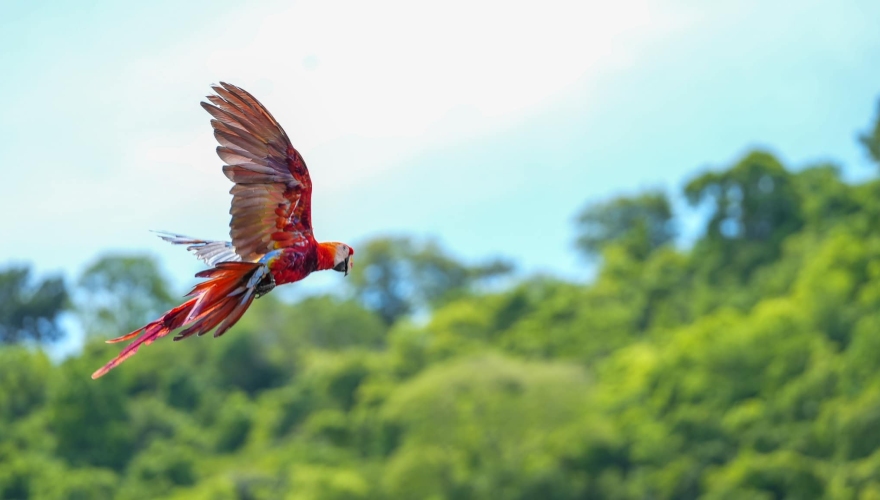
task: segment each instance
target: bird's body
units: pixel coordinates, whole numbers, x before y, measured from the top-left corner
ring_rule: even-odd
[[[220,336],[236,323],[255,299],[269,292],[276,286],[299,281],[316,271],[332,269],[347,274],[352,265],[353,248],[341,243],[318,243],[314,238],[311,223],[311,180],[305,163],[275,119],[255,98],[241,88],[222,82],[202,106],[211,114],[215,137],[220,144],[216,151],[224,163],[223,172],[233,182],[230,230],[231,242],[203,240],[170,233],[160,233],[160,237],[172,243],[184,245],[211,268],[195,275],[206,280],[196,285],[188,295],[190,299],[142,328],[109,342],[119,342],[134,339],[119,355],[93,374],[91,378],[98,378],[135,353],[138,348],[181,328],[175,340],[214,331],[214,336]]]

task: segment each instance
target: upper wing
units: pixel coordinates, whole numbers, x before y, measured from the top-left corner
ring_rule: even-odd
[[[211,121],[216,139],[220,144],[216,152],[226,164],[223,168],[225,175],[233,181],[230,232],[233,247],[243,261],[255,261],[275,249],[303,245],[313,239],[311,223],[311,180],[306,166],[301,156],[292,146],[286,134],[276,120],[251,94],[236,86],[221,82],[211,88],[217,93],[207,97],[210,103],[200,103],[214,117]]]

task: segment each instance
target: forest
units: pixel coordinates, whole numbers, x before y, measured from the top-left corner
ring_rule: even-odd
[[[726,167],[695,173],[677,193],[650,191],[587,203],[572,219],[573,245],[597,272],[586,283],[520,274],[504,259],[465,263],[434,239],[394,234],[358,243],[357,265],[339,293],[286,302],[271,294],[258,300],[236,327],[219,339],[160,340],[97,382],[88,376],[120,349],[102,341],[134,329],[176,304],[181,295],[164,276],[159,262],[146,255],[104,255],[77,276],[36,276],[28,265],[8,263],[0,272],[0,499],[110,499],[263,500],[352,499],[513,500],[536,499],[880,499],[880,180],[847,183],[838,164],[784,165],[773,153],[759,150],[746,153]],[[64,317],[71,316],[87,331],[84,349],[57,362],[50,359],[44,346],[66,336]],[[699,237],[686,246],[679,243],[681,214],[672,210],[676,198],[705,215]],[[880,168],[880,115],[857,139]]]

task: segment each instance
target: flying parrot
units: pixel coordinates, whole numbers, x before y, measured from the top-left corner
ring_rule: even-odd
[[[160,237],[174,244],[184,245],[211,268],[196,274],[202,280],[187,294],[188,300],[167,312],[158,319],[124,336],[106,342],[113,343],[135,339],[117,356],[93,374],[92,378],[97,379],[136,353],[139,348],[182,328],[175,337],[175,341],[214,330],[214,338],[222,335],[240,319],[253,301],[280,285],[300,281],[313,272],[332,269],[347,275],[353,265],[354,249],[344,243],[332,242],[319,243],[314,239],[311,217],[312,184],[306,164],[280,125],[258,100],[242,88],[221,82],[201,105],[212,117],[211,124],[218,142],[217,153],[224,162],[223,172],[233,183],[231,209],[230,242],[203,240],[170,233],[160,233]]]

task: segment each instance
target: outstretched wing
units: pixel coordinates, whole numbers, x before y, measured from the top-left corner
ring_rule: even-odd
[[[204,240],[174,233],[155,231],[162,240],[179,245],[187,245],[187,250],[191,252],[200,260],[213,267],[219,262],[236,261],[241,261],[241,257],[236,252],[231,242],[208,240]]]
[[[311,222],[311,180],[306,166],[300,154],[294,149],[282,128],[272,116],[251,94],[236,86],[222,82],[212,87],[216,94],[206,97],[211,103],[200,103],[214,117],[211,121],[215,136],[220,145],[216,152],[226,164],[223,168],[225,175],[233,181],[230,232],[233,247],[243,261],[255,261],[273,250],[285,247],[302,246],[313,240]]]

